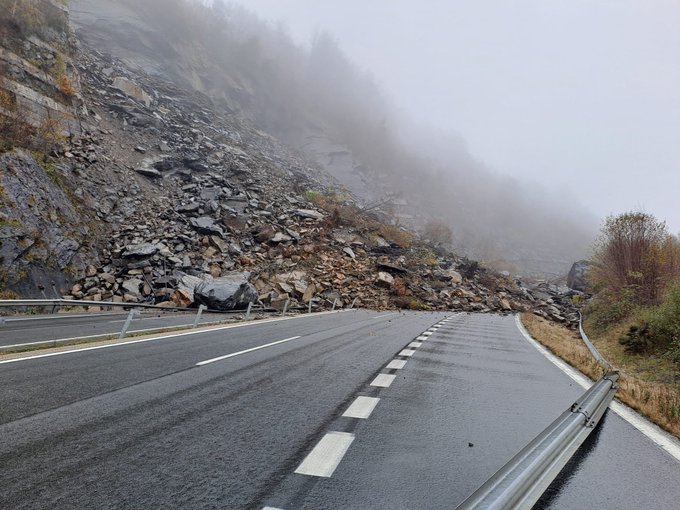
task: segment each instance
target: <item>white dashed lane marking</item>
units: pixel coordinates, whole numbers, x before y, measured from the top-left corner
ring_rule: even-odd
[[[406,362],[406,360],[393,360],[385,367],[388,369],[401,369],[405,366]]]
[[[411,357],[415,352],[415,350],[409,349],[404,349],[397,355],[402,356]]]
[[[355,434],[340,432],[328,432],[317,444],[295,471],[295,473],[304,475],[330,478],[331,476],[349,448],[355,437]]]
[[[390,386],[394,380],[396,376],[389,374],[380,374],[371,382],[370,386],[382,387],[386,388]]]
[[[408,347],[417,348],[422,346],[422,342],[415,341],[408,344]]]
[[[346,417],[363,419],[367,419],[371,414],[380,400],[379,398],[363,396],[358,396],[345,412],[342,416]]]
[[[421,335],[417,337],[416,340],[421,341],[427,340],[430,337]]]

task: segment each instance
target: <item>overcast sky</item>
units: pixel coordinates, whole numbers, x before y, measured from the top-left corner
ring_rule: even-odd
[[[306,44],[318,28],[334,33],[345,53],[360,66],[370,70],[394,102],[414,118],[460,134],[467,142],[472,154],[499,172],[538,182],[551,189],[570,188],[582,197],[583,204],[599,216],[640,208],[668,221],[673,233],[680,231],[680,0],[419,0],[237,0],[268,20],[283,21],[296,41]]]

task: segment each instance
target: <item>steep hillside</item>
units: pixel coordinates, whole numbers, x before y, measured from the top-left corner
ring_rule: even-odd
[[[461,140],[441,138],[403,118],[366,73],[347,59],[331,36],[321,33],[306,47],[296,46],[282,28],[271,26],[241,8],[217,2],[210,8],[185,0],[146,0],[142,2],[102,0],[76,0],[72,4],[78,35],[89,45],[119,57],[127,63],[202,93],[233,114],[253,122],[258,127],[300,151],[327,170],[359,201],[392,215],[393,221],[420,231],[431,221],[444,222],[453,232],[452,247],[459,252],[514,272],[558,276],[567,272],[571,262],[584,257],[592,233],[585,215],[566,215],[563,211],[573,206],[559,192],[548,193],[530,183],[522,183],[497,175],[468,153]]]
[[[15,144],[0,155],[1,285],[7,290],[34,297],[46,292],[78,299],[157,303],[169,307],[207,304],[214,308],[240,308],[253,299],[277,308],[287,303],[318,308],[352,304],[376,308],[446,309],[477,311],[530,310],[572,325],[576,317],[566,294],[548,285],[529,288],[516,279],[491,271],[393,222],[395,215],[362,205],[322,167],[257,128],[255,122],[235,114],[222,103],[184,83],[93,49],[82,40],[72,62],[79,77],[78,105],[79,129],[53,139],[48,147]]]

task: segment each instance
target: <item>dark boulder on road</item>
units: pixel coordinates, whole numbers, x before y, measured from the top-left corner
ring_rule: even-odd
[[[194,290],[194,302],[197,304],[202,304],[206,306],[210,309],[225,311],[239,309],[245,309],[250,302],[257,302],[258,298],[258,293],[254,286],[248,282],[249,273],[239,273],[241,272],[217,278],[213,278],[207,279],[197,284]]]
[[[586,260],[580,260],[573,264],[567,276],[567,285],[570,289],[582,292],[585,292],[587,288],[587,274],[590,266],[590,262]]]

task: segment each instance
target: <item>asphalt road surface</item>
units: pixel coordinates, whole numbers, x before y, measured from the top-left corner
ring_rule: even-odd
[[[0,347],[4,346],[28,344],[38,342],[99,335],[115,334],[121,331],[128,315],[126,310],[125,312],[115,312],[72,314],[68,313],[36,316],[7,317],[4,325],[0,325]],[[151,329],[192,324],[196,317],[196,312],[191,313],[179,312],[142,311],[140,315],[134,318],[128,331],[132,332]],[[229,317],[228,315],[203,313],[198,323],[202,324],[220,321]]]
[[[384,313],[359,310],[222,328],[212,331],[0,364],[0,508],[170,508],[393,509],[454,508],[584,392],[520,334],[513,317],[416,312]],[[680,500],[680,463],[612,411],[537,506],[545,509],[600,508],[630,509],[675,508]]]

